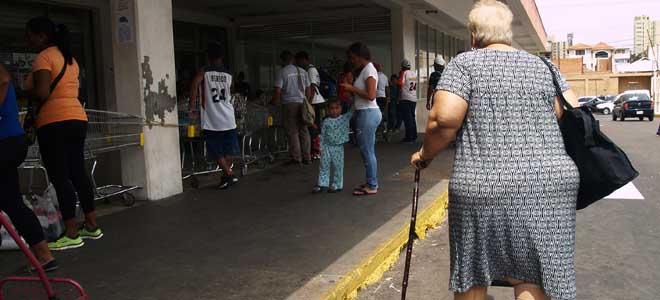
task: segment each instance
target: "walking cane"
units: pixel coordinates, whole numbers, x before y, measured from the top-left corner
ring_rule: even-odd
[[[410,266],[412,255],[413,245],[415,236],[415,232],[419,194],[420,169],[426,168],[426,162],[419,162],[419,167],[416,169],[414,177],[414,190],[412,204],[412,211],[409,234],[407,246],[405,266],[402,287],[402,293],[401,300],[406,300],[406,295],[407,289],[409,276]]]

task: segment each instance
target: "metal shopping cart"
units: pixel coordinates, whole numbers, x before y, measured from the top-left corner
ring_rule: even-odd
[[[32,253],[26,244],[20,237],[9,221],[0,214],[0,224],[4,227],[27,258],[32,266],[37,269],[37,277],[16,276],[4,278],[0,278],[0,300],[25,300],[29,299],[68,300],[83,300],[88,299],[88,296],[80,284],[71,279],[65,278],[48,278],[36,257]]]
[[[90,178],[94,188],[95,200],[106,200],[116,196],[123,196],[123,203],[127,206],[132,206],[136,200],[135,196],[129,192],[142,188],[137,186],[113,185],[97,186],[95,175],[98,165],[97,156],[100,154],[135,147],[142,146],[142,131],[145,124],[143,118],[133,115],[108,111],[86,109],[88,120],[88,127],[85,148],[85,159],[91,162]],[[46,188],[50,184],[47,172],[41,160],[38,142],[29,147],[27,156],[25,161],[18,169],[30,170],[27,185],[29,194],[33,194],[34,181],[34,170],[42,172]]]
[[[288,136],[283,125],[283,106],[268,105],[270,116],[268,122],[269,126],[266,144],[269,155],[269,162],[273,162],[279,154],[288,154],[289,148]]]
[[[268,129],[271,118],[270,111],[268,107],[255,103],[247,103],[247,97],[239,96],[235,101],[235,105],[239,116],[237,122],[241,144],[241,158],[242,164],[241,171],[241,175],[245,176],[248,172],[249,165],[256,163],[259,169],[265,168],[268,162],[274,160],[268,151],[266,141],[269,133]]]
[[[206,146],[203,133],[200,129],[199,118],[193,119],[186,116],[187,112],[180,112],[179,121],[181,149],[182,177],[183,180],[190,180],[190,183],[193,188],[199,188],[199,181],[197,176],[219,173],[223,171],[217,162],[211,162],[206,159]],[[198,152],[201,152],[203,159],[203,166],[199,166]]]
[[[116,112],[86,109],[88,120],[88,127],[86,143],[86,159],[92,161],[91,176],[92,183],[95,188],[95,200],[106,200],[112,197],[119,196],[123,196],[123,203],[127,206],[132,206],[135,202],[135,196],[129,192],[142,188],[138,186],[110,185],[98,186],[95,179],[95,172],[98,165],[97,155],[103,153],[111,152],[134,147],[139,147],[143,145],[143,130],[145,123],[142,117],[134,115]]]

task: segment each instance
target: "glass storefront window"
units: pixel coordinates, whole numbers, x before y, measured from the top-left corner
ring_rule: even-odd
[[[426,97],[427,85],[430,74],[433,70],[434,59],[438,56],[442,56],[446,62],[450,61],[456,56],[459,51],[465,51],[468,46],[466,41],[459,39],[420,22],[416,22],[415,32],[416,44],[416,65],[417,69],[419,86],[419,96],[422,98]]]
[[[428,72],[432,73],[434,71],[433,68],[434,62],[437,55],[437,49],[436,47],[437,43],[436,39],[437,31],[434,29],[430,29],[429,34],[429,67],[430,71]]]
[[[25,25],[32,18],[40,16],[47,16],[57,23],[65,24],[70,29],[72,40],[72,51],[80,69],[80,82],[79,99],[89,108],[99,108],[100,102],[97,92],[97,85],[95,59],[92,33],[93,29],[92,15],[91,11],[84,9],[24,1],[9,0],[0,2],[0,17],[3,21],[0,26],[0,61],[9,71],[19,95],[25,88],[25,80],[31,69],[31,65],[36,54],[26,50],[25,37]],[[27,103],[26,99],[19,96],[19,107],[24,108]]]
[[[226,30],[222,28],[176,21],[173,23],[173,29],[175,56],[175,64],[177,84],[177,99],[184,105],[179,105],[179,109],[186,109],[188,102],[191,82],[199,68],[207,64],[207,60],[206,49],[209,42],[217,42],[225,46],[225,65],[229,66],[230,53],[227,41],[227,35]]]
[[[444,45],[445,59],[448,61],[450,61],[453,56],[451,53],[450,42],[451,38],[449,35],[445,34],[444,39]]]
[[[429,71],[428,68],[429,53],[428,32],[429,29],[427,25],[419,23],[420,24],[418,33],[419,49],[419,53],[417,62],[418,74],[418,97],[425,97],[425,85],[428,80]]]

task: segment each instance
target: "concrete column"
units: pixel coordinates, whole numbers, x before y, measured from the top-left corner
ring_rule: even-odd
[[[416,19],[412,12],[408,8],[402,7],[395,7],[391,9],[392,59],[392,67],[394,71],[400,70],[401,62],[404,58],[408,59],[411,63],[412,69],[417,71],[416,60]],[[426,127],[428,116],[428,112],[425,107],[426,99],[419,99],[417,107],[417,128],[419,132],[424,132]],[[426,86],[420,83],[419,88]],[[421,95],[421,91],[418,91],[418,95]]]
[[[415,57],[416,51],[415,19],[411,11],[406,8],[398,7],[393,7],[391,10],[391,18],[392,64],[393,71],[400,70],[401,62],[406,57],[411,63],[413,69],[416,69],[416,61]]]
[[[122,175],[124,184],[142,186],[140,197],[145,199],[154,200],[162,199],[182,192],[181,168],[179,146],[173,37],[172,11],[171,0],[111,0],[113,35],[113,48],[117,111],[139,115],[146,120],[147,124],[144,128],[144,148],[124,150],[121,155]]]

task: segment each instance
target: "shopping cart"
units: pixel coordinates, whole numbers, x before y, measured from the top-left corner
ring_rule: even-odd
[[[265,168],[268,162],[274,160],[267,149],[266,141],[268,136],[269,121],[271,117],[268,107],[255,103],[247,103],[247,97],[240,96],[235,99],[235,107],[237,110],[239,118],[237,120],[238,129],[241,143],[241,160],[242,164],[241,171],[242,176],[247,176],[249,165],[256,163],[259,169]]]
[[[268,159],[271,164],[280,154],[289,154],[289,147],[288,136],[283,125],[283,106],[268,105],[268,107],[270,116],[268,120],[268,131],[266,143],[266,148],[269,155]]]
[[[85,159],[91,162],[90,178],[94,188],[95,200],[106,200],[116,196],[122,196],[124,205],[129,206],[135,204],[136,198],[131,192],[142,188],[137,186],[111,185],[98,186],[95,179],[95,173],[98,166],[97,156],[102,153],[112,152],[133,147],[138,147],[142,145],[142,130],[145,124],[143,118],[133,115],[116,112],[86,109],[88,120],[88,128],[84,153]],[[46,187],[50,185],[47,172],[41,160],[39,145],[36,143],[29,147],[26,159],[19,169],[30,170],[27,185],[29,194],[33,194],[33,188],[35,183],[33,171],[37,170],[42,173]]]
[[[142,188],[138,186],[111,185],[98,186],[95,179],[95,172],[98,165],[97,155],[101,154],[135,147],[139,147],[143,145],[143,129],[145,125],[144,119],[139,116],[124,113],[87,109],[88,125],[85,154],[87,160],[92,161],[91,176],[92,183],[95,189],[95,200],[107,200],[112,197],[119,196],[123,196],[123,203],[127,206],[132,206],[135,202],[136,198],[131,192]]]
[[[48,278],[36,257],[32,253],[26,244],[20,237],[9,221],[0,214],[0,223],[7,231],[30,262],[30,265],[37,269],[37,277],[32,277],[16,276],[4,278],[0,278],[0,300],[35,300],[39,299],[56,300],[83,300],[88,299],[88,296],[80,284],[71,279],[63,278]]]

